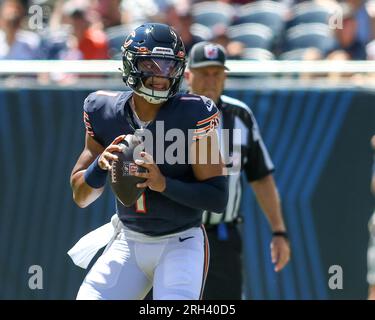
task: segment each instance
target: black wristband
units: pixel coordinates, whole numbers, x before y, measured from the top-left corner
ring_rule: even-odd
[[[272,236],[274,237],[278,237],[277,236],[283,237],[288,240],[288,233],[285,231],[274,231],[273,233],[272,231]]]

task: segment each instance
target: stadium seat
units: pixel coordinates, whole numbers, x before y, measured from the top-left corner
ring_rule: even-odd
[[[203,40],[209,40],[211,39],[213,35],[212,30],[208,27],[204,25],[197,23],[193,23],[190,28],[190,30],[191,34],[196,36],[197,37],[202,39]]]
[[[222,2],[216,1],[206,1],[204,2],[197,3],[192,6],[192,11],[193,19],[194,23],[196,23],[210,27],[219,24],[226,26],[231,25],[234,14],[234,8],[230,5]]]
[[[305,1],[292,7],[291,12],[292,15],[290,20],[288,21],[287,26],[289,28],[300,24],[311,23],[317,23],[328,24],[331,13],[331,9],[325,6],[320,5],[313,1]]]
[[[310,57],[312,52],[318,59],[322,59],[322,54],[320,50],[316,48],[308,47],[310,48],[306,48],[296,49],[282,53],[278,58],[280,60],[311,60]]]
[[[305,24],[300,24],[291,28],[287,30],[285,37],[285,41],[284,45],[285,47],[285,51],[304,48],[313,47],[317,48],[323,52],[325,52],[334,46],[335,40],[332,30],[327,25],[319,23],[307,23]]]
[[[281,3],[273,1],[262,0],[252,3],[243,5],[238,8],[238,14],[235,20],[235,24],[252,23],[257,23],[265,25],[271,28],[275,36],[279,35],[282,31],[284,27],[284,20],[287,11],[287,7]]]
[[[41,39],[41,49],[40,49],[43,59],[52,60],[57,60],[62,59],[62,54],[68,50],[67,44],[72,31],[71,26],[64,24],[60,26],[59,30],[53,30],[47,27],[43,29],[40,33]]]
[[[274,58],[274,54],[271,52],[265,49],[259,48],[245,48],[241,56],[241,59],[246,60],[253,60],[258,61],[269,60],[273,60]]]
[[[247,23],[243,24],[230,26],[227,33],[230,40],[235,41],[239,41],[243,43],[246,48],[260,48],[270,50],[272,46],[273,37],[273,33],[271,29],[263,24],[253,23]]]

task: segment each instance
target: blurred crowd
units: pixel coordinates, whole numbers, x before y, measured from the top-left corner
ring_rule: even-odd
[[[0,59],[118,59],[121,54],[120,48],[127,33],[143,22],[162,22],[173,26],[181,35],[188,51],[196,43],[202,40],[209,40],[222,44],[226,49],[230,59],[268,60],[272,59],[289,60],[310,60],[325,59],[358,60],[375,59],[375,0],[358,0],[338,1],[334,0],[302,1],[291,0],[273,1],[265,0],[255,1],[237,0],[207,1],[185,0],[0,0]]]

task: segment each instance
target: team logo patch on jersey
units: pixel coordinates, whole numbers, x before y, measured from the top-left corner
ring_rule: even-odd
[[[206,102],[205,100],[205,105],[207,108],[210,113],[213,107],[213,105],[214,105],[212,100],[207,100]]]
[[[219,52],[217,47],[213,45],[209,44],[204,47],[204,53],[206,58],[212,60],[217,59],[218,57]]]
[[[197,140],[204,137],[213,130],[217,128],[219,124],[219,113],[218,111],[214,114],[207,118],[197,122],[195,131],[194,132],[193,140]]]
[[[200,96],[200,97],[204,103],[208,111],[211,112],[212,109],[214,105],[214,102],[210,99],[204,96]]]

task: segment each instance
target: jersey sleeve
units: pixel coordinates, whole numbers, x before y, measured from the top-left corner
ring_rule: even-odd
[[[259,127],[255,118],[251,111],[249,109],[250,124],[248,141],[248,145],[246,147],[247,156],[247,160],[244,166],[244,170],[246,174],[247,178],[249,182],[255,181],[261,179],[275,171],[274,170],[274,165],[267,149],[262,138]]]
[[[87,134],[99,143],[104,146],[104,142],[101,136],[101,127],[103,126],[101,113],[101,109],[105,107],[106,101],[105,97],[102,97],[98,92],[94,92],[89,94],[84,101],[83,110],[83,120]]]
[[[220,119],[219,112],[214,102],[210,99],[204,96],[200,96],[200,103],[198,107],[197,105],[197,110],[196,115],[194,121],[194,127],[193,140],[198,140],[206,136],[218,127]]]

